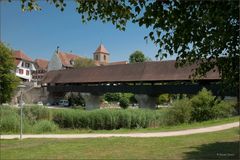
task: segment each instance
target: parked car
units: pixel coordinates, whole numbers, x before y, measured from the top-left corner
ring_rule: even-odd
[[[60,100],[58,104],[61,106],[67,107],[68,105],[69,107],[69,101],[67,100]]]

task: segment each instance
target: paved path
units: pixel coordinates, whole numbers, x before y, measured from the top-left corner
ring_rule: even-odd
[[[137,133],[117,134],[38,134],[32,135],[34,134],[28,135],[23,135],[23,138],[57,138],[61,139],[65,138],[98,138],[117,137],[161,137],[178,136],[196,134],[201,133],[214,132],[228,129],[236,127],[239,127],[239,122],[233,122],[235,123],[230,123],[222,125],[215,126],[202,128],[192,129],[183,130],[179,131],[169,131],[165,132],[145,133]],[[1,139],[14,139],[19,138],[19,135],[1,135]]]

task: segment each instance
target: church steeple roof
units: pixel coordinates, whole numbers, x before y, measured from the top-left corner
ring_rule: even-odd
[[[102,53],[109,54],[109,53],[106,49],[102,43],[101,43],[94,53]]]

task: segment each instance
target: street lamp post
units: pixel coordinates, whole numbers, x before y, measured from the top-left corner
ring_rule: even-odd
[[[22,124],[23,118],[23,100],[22,96],[23,88],[27,87],[22,83],[17,87],[20,88],[20,93],[21,91],[20,96],[20,115],[21,113],[20,118],[20,140],[22,140],[22,136],[23,132],[22,133],[23,127],[23,122]]]

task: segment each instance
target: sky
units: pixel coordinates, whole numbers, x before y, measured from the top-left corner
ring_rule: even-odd
[[[76,5],[73,0],[68,0],[66,8],[63,12],[43,0],[39,1],[42,9],[41,11],[24,12],[21,11],[21,5],[19,1],[13,0],[13,2],[0,2],[1,28],[1,40],[15,50],[21,50],[33,59],[40,58],[50,60],[58,45],[61,51],[68,52],[72,51],[74,53],[81,56],[92,58],[92,55],[101,42],[110,53],[110,62],[128,60],[130,54],[136,50],[140,50],[147,56],[154,60],[159,48],[150,41],[147,43],[144,38],[150,31],[143,27],[130,23],[126,26],[126,31],[120,31],[115,28],[115,26],[110,23],[103,23],[99,21],[92,21],[85,24],[81,23],[80,15],[75,11]]]

